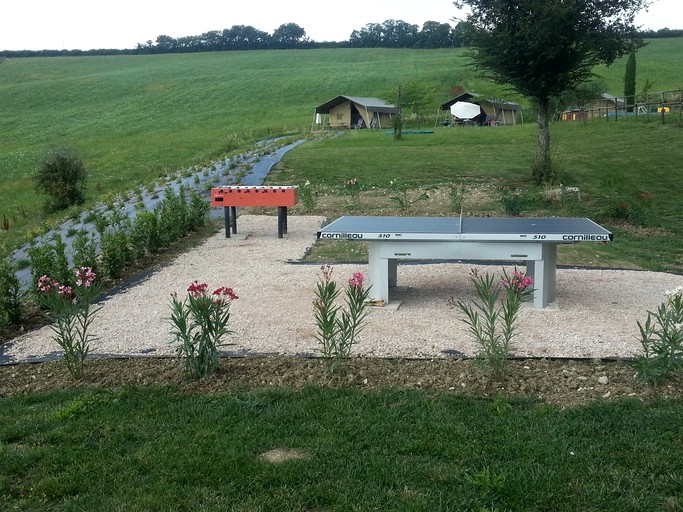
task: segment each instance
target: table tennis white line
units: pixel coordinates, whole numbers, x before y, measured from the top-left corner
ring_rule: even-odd
[[[377,238],[388,239],[439,240],[451,240],[455,239],[466,240],[495,240],[546,241],[572,242],[581,241],[594,241],[589,239],[579,240],[574,238],[564,239],[565,234],[574,236],[586,234],[599,236],[609,234],[603,227],[588,218],[593,227],[600,227],[600,232],[594,232],[578,233],[574,231],[562,232],[526,232],[522,231],[502,233],[496,232],[464,233],[462,223],[463,207],[459,219],[459,228],[457,233],[444,237],[444,233],[423,233],[419,234],[407,232],[400,233],[394,232],[387,236],[387,232],[383,230],[377,232],[337,229],[330,232],[339,234],[338,238],[354,238],[371,240]],[[325,232],[330,233],[328,225],[327,229],[322,229],[321,233]],[[566,219],[552,219],[558,221]]]
[[[390,233],[346,232],[319,232],[319,239],[341,239],[362,241],[407,242],[415,241],[454,242],[464,243],[473,242],[498,242],[505,243],[510,242],[533,243],[564,243],[587,242],[605,242],[609,240],[598,239],[592,240],[567,239],[563,236],[578,236],[574,234],[540,234],[535,233],[529,234],[509,234],[493,233],[489,234],[427,233]],[[600,234],[595,236],[608,236]]]

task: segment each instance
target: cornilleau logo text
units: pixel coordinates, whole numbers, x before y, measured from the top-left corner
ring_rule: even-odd
[[[604,241],[609,242],[610,240],[609,235],[584,234],[579,234],[577,235],[563,235],[562,239],[566,241]]]
[[[363,234],[355,233],[321,233],[319,238],[328,239],[363,239]]]

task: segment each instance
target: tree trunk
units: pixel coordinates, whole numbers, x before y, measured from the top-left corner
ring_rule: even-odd
[[[399,85],[397,92],[397,112],[393,120],[394,133],[393,138],[395,140],[402,140],[402,116],[401,93],[401,86]]]
[[[536,159],[532,167],[532,176],[535,182],[540,185],[552,182],[554,177],[551,167],[550,152],[549,106],[549,100],[545,98],[538,102],[537,107],[538,141],[537,154]]]

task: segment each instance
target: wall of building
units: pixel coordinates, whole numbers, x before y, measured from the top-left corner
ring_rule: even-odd
[[[351,120],[351,112],[350,103],[348,101],[333,107],[329,111],[329,124],[330,128],[350,128]]]

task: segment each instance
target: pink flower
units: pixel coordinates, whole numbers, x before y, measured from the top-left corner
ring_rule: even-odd
[[[77,276],[76,285],[81,286],[90,287],[96,278],[96,274],[93,272],[91,267],[80,267],[80,269],[76,270],[76,278]]]
[[[327,283],[331,281],[332,271],[333,273],[333,268],[329,265],[323,265],[322,267],[321,265],[321,270],[323,278],[323,281]]]
[[[60,286],[58,282],[55,281],[51,278],[46,275],[44,275],[39,278],[38,287],[39,291],[43,293],[49,293],[55,290]]]
[[[349,287],[354,288],[362,288],[364,283],[365,278],[361,272],[357,272],[352,275],[348,282]]]
[[[63,299],[71,301],[74,297],[73,289],[71,286],[63,285],[59,285],[59,286],[57,290],[58,293]]]
[[[238,299],[238,297],[234,292],[232,288],[225,287],[221,287],[219,288],[213,292],[213,295],[223,298],[223,297],[227,297],[230,300],[234,300]]]
[[[510,279],[502,279],[502,285],[509,289],[515,289],[521,291],[525,290],[532,285],[534,281],[531,277],[527,276],[522,272],[514,270]]]
[[[196,279],[188,288],[187,290],[193,297],[198,298],[206,294],[208,287],[207,283],[199,283]]]

